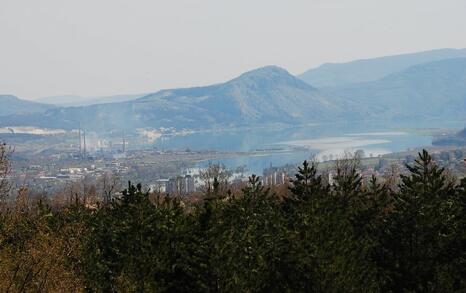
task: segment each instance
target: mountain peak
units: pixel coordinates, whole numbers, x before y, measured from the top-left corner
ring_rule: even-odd
[[[227,83],[228,84],[237,84],[239,83],[263,85],[272,84],[279,85],[279,84],[292,86],[298,88],[310,90],[316,89],[304,82],[298,78],[289,73],[286,69],[274,65],[270,65],[252,70],[244,73],[243,74]]]
[[[268,77],[272,76],[285,75],[291,75],[287,70],[278,66],[274,65],[271,65],[262,67],[243,73],[239,78],[243,77],[254,76]]]

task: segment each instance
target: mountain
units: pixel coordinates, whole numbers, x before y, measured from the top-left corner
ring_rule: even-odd
[[[435,118],[444,119],[464,119],[466,111],[466,57],[457,59],[449,59],[413,66],[403,71],[395,73],[375,81],[330,88],[323,91],[328,95],[333,97],[335,101],[343,101],[357,105],[368,114],[367,118],[384,119],[431,119]]]
[[[39,102],[59,106],[65,107],[74,106],[86,106],[95,104],[99,104],[120,102],[129,101],[145,95],[146,94],[134,94],[130,95],[119,95],[96,97],[85,97],[74,95],[55,96],[49,97],[40,98],[35,101]]]
[[[0,126],[39,126],[53,128],[76,128],[79,123],[89,130],[104,131],[115,129],[124,129],[172,127],[179,129],[210,129],[261,125],[342,122],[352,123],[359,120],[411,122],[433,119],[464,120],[466,109],[466,58],[451,58],[411,66],[373,81],[317,89],[279,67],[269,66],[251,71],[227,82],[204,87],[199,87],[164,90],[128,101],[71,107],[61,107],[51,108],[47,105],[38,104],[45,108],[45,112],[33,109],[38,105],[19,107],[24,113],[13,109],[0,115]]]
[[[37,126],[73,128],[80,122],[87,128],[96,130],[131,129],[142,127],[170,127],[196,129],[203,128],[230,127],[271,124],[279,123],[286,124],[328,121],[341,118],[344,112],[344,107],[333,103],[319,91],[301,80],[291,75],[284,69],[274,66],[269,66],[248,72],[228,82],[211,86],[179,89],[165,90],[142,97],[132,101],[76,107],[64,107],[50,110],[43,114],[38,115],[2,117],[0,124],[25,123]]]
[[[63,95],[61,96],[55,96],[45,97],[39,98],[35,100],[37,102],[49,104],[57,106],[75,106],[79,105],[79,103],[83,101],[84,98],[80,96],[76,95]]]
[[[415,65],[448,59],[459,58],[466,58],[466,49],[439,49],[429,51],[391,56],[360,60],[344,63],[330,63],[324,64],[317,68],[309,70],[299,76],[304,81],[318,88],[341,86],[358,83],[374,81],[395,73],[405,70],[410,67]]]
[[[433,143],[433,145],[441,146],[452,145],[461,146],[465,146],[466,144],[466,128],[453,135],[442,135],[434,138]]]
[[[162,91],[158,93],[149,95],[138,100],[139,103],[160,104],[171,104],[175,106],[163,116],[168,121],[173,119],[173,113],[179,112],[179,105],[185,105],[189,110],[194,112],[180,113],[184,120],[197,121],[201,116],[204,124],[217,124],[232,125],[258,123],[294,123],[310,120],[317,121],[329,118],[343,109],[331,103],[316,89],[291,75],[284,69],[274,66],[269,66],[248,72],[226,83],[205,87]]]
[[[50,109],[54,106],[41,103],[34,102],[20,99],[18,97],[11,95],[0,95],[0,116],[19,114],[25,114],[38,113],[43,112]]]

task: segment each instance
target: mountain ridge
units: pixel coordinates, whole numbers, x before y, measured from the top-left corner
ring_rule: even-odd
[[[21,99],[13,95],[0,95],[0,105],[3,105],[0,108],[0,116],[10,115],[15,114],[28,114],[41,112],[45,111],[54,107],[53,105],[26,100]]]
[[[447,117],[451,119],[464,119],[464,113],[466,109],[466,58],[459,58],[455,59],[448,59],[415,65],[403,71],[391,74],[379,80],[324,89],[324,93],[338,100],[346,100],[356,104],[368,106],[368,111],[373,117],[410,118],[414,119],[421,118],[430,118]]]
[[[358,83],[378,80],[390,74],[402,71],[412,66],[419,64],[448,59],[453,59],[466,57],[466,48],[459,49],[445,48],[411,53],[355,60],[341,63],[325,63],[318,67],[310,69],[299,75],[298,77],[318,88],[342,86]]]
[[[267,66],[244,73],[226,82],[203,87],[198,87],[162,90],[136,99],[132,101],[77,107],[64,107],[48,110],[44,114],[26,118],[24,123],[28,122],[39,123],[47,127],[59,123],[64,127],[70,128],[75,127],[79,122],[89,129],[107,130],[114,128],[166,127],[185,128],[217,128],[276,123],[283,124],[294,124],[312,121],[315,122],[325,120],[335,119],[343,113],[343,108],[332,103],[316,89],[290,74],[285,69],[274,66]],[[14,120],[19,121],[21,117],[10,117],[2,119],[3,123]]]
[[[58,107],[88,106],[95,104],[101,104],[118,102],[122,102],[132,100],[143,96],[146,94],[119,94],[121,95],[102,96],[84,97],[76,95],[66,95],[56,96],[44,97],[34,100],[34,102],[44,103],[54,105]]]
[[[55,107],[48,105],[38,108],[30,113],[16,112],[14,107],[0,117],[0,126],[39,126],[51,128],[76,128],[79,123],[91,130],[106,131],[114,129],[127,129],[173,127],[179,129],[210,129],[280,124],[291,125],[313,123],[351,122],[364,120],[411,121],[418,119],[464,119],[466,108],[466,57],[450,58],[417,64],[375,80],[333,87],[317,88],[292,75],[286,70],[277,66],[266,66],[246,72],[228,81],[207,86],[161,90],[129,101],[70,107]]]

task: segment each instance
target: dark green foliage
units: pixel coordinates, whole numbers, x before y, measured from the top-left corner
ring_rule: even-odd
[[[434,164],[430,155],[424,150],[412,166],[407,165],[410,175],[402,175],[402,182],[400,186],[400,192],[394,195],[394,201],[393,210],[386,216],[386,225],[382,226],[384,240],[382,244],[384,251],[379,260],[380,264],[387,275],[387,284],[391,290],[398,292],[445,292],[454,291],[455,284],[460,281],[450,270],[451,261],[457,259],[459,251],[453,252],[450,248],[458,234],[463,232],[456,229],[459,221],[458,205],[453,184],[448,181],[443,170]]]
[[[291,199],[295,201],[310,202],[319,198],[323,193],[327,192],[326,188],[322,181],[322,176],[317,174],[317,167],[315,163],[311,163],[311,166],[307,161],[303,161],[303,166],[298,167],[298,173],[294,176],[297,177],[293,180],[291,180],[292,186],[289,188],[292,194]]]
[[[155,197],[143,191],[142,187],[129,184],[120,197],[110,204],[91,209],[79,202],[65,208],[53,209],[47,201],[38,200],[37,208],[25,210],[19,204],[16,209],[19,215],[29,213],[28,217],[16,217],[13,222],[5,213],[0,213],[0,243],[10,250],[3,250],[5,258],[26,245],[40,225],[41,237],[52,231],[64,243],[81,243],[80,249],[60,258],[62,267],[75,273],[87,291],[94,292],[466,292],[466,178],[456,185],[443,169],[435,165],[430,155],[425,151],[408,167],[409,173],[401,176],[399,188],[390,188],[374,176],[368,180],[361,178],[357,159],[339,160],[333,173],[331,184],[327,184],[318,172],[316,164],[304,162],[286,192],[278,195],[261,185],[259,177],[251,175],[248,185],[240,192],[223,191],[216,177],[201,201],[194,203],[167,196]],[[79,239],[74,233],[79,230]]]
[[[456,188],[446,177],[444,170],[434,164],[425,150],[412,166],[407,166],[410,174],[402,176],[398,192],[393,191],[373,177],[364,185],[358,170],[358,161],[354,159],[341,160],[337,163],[331,186],[324,183],[316,165],[305,161],[292,181],[289,194],[278,196],[263,187],[258,177],[252,176],[242,195],[220,194],[214,179],[213,189],[208,191],[203,202],[187,212],[176,199],[167,198],[153,204],[141,189],[130,185],[121,199],[107,209],[100,209],[92,219],[93,234],[88,243],[90,251],[86,267],[88,287],[104,291],[132,290],[137,291],[297,292],[457,292],[466,289],[464,280],[466,254],[464,248],[466,244],[466,180]]]
[[[140,186],[136,187],[130,184],[128,189],[124,191],[121,199],[114,202],[111,207],[99,210],[91,221],[90,225],[92,230],[91,238],[87,240],[88,250],[86,257],[85,267],[90,288],[95,288],[99,291],[128,291],[135,292],[158,291],[181,292],[188,291],[195,282],[199,271],[195,269],[197,265],[195,246],[196,241],[189,232],[190,222],[190,217],[185,215],[179,200],[165,197],[155,204],[149,201],[148,194],[142,191]]]

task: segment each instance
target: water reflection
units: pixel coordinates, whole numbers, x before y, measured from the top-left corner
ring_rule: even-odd
[[[464,125],[462,121],[451,122],[441,121],[428,121],[422,123],[418,122],[401,124],[393,123],[367,123],[327,124],[290,127],[274,127],[250,129],[238,129],[234,130],[201,132],[183,136],[174,136],[157,142],[156,146],[162,148],[176,148],[180,149],[189,148],[193,150],[210,150],[252,152],[265,149],[265,153],[223,159],[210,162],[220,162],[231,168],[246,165],[249,171],[258,174],[262,174],[262,170],[271,166],[281,166],[287,164],[299,164],[304,160],[314,156],[320,159],[331,159],[346,151],[354,151],[361,148],[367,156],[377,156],[391,152],[402,151],[423,146],[431,146],[432,136],[404,130],[410,128],[426,128],[437,127],[460,128]],[[209,164],[209,161],[199,162],[199,167],[203,167]],[[273,153],[267,153],[267,150],[273,150]],[[282,152],[275,152],[280,148]]]

